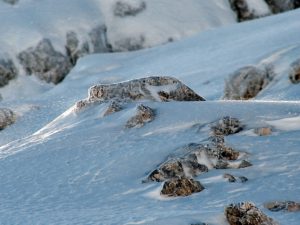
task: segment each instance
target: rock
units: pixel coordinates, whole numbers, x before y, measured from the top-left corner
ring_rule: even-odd
[[[261,69],[255,66],[246,66],[233,73],[225,83],[225,90],[224,99],[237,100],[247,100],[256,97],[258,93],[268,85],[273,79],[275,75],[271,66],[266,66],[265,68]]]
[[[266,136],[271,135],[272,131],[273,130],[269,127],[260,127],[262,128],[258,128],[254,129],[254,133],[260,136]]]
[[[145,43],[145,36],[141,34],[142,35],[140,35],[136,37],[121,37],[121,39],[115,40],[112,47],[112,51],[115,52],[134,51],[135,51],[146,48]]]
[[[155,114],[154,110],[147,106],[145,106],[141,104],[141,105],[138,106],[137,109],[136,115],[131,118],[127,121],[126,126],[128,128],[132,128],[134,127],[139,128],[143,126],[144,126],[145,123],[148,123],[154,120]]]
[[[20,0],[2,0],[3,2],[13,5],[17,4],[19,1]]]
[[[295,8],[294,2],[296,1],[292,0],[265,0],[265,1],[269,6],[272,12],[275,14],[291,10]]]
[[[17,69],[14,64],[12,60],[4,58],[0,58],[0,87],[2,87],[8,84],[10,80],[11,80],[17,77],[18,72]]]
[[[248,178],[244,177],[245,176],[241,176],[239,177],[238,177],[242,184],[243,183],[244,183],[248,181]]]
[[[104,116],[107,116],[113,113],[121,111],[123,108],[118,102],[114,101],[112,101],[108,107],[104,114]]]
[[[146,9],[146,2],[141,0],[129,1],[121,0],[123,1],[117,1],[114,6],[113,10],[113,14],[118,17],[136,16],[136,15],[140,13]]]
[[[2,130],[8,126],[14,123],[16,119],[16,115],[15,114],[12,110],[5,108],[0,108],[0,130]]]
[[[148,177],[148,180],[152,181],[161,182],[170,179],[174,178],[178,178],[185,177],[185,175],[182,163],[179,161],[175,161],[171,160],[173,161],[169,161],[161,165],[159,169],[154,170]]]
[[[236,180],[234,176],[230,174],[224,174],[223,177],[227,179],[228,179],[229,182],[236,182]]]
[[[229,168],[229,163],[226,161],[222,160],[218,160],[215,166],[216,169],[225,169]]]
[[[184,196],[188,196],[194,193],[200,192],[205,189],[204,188],[199,181],[196,181],[192,179],[186,178],[176,178],[165,182],[161,191],[161,195],[164,195],[169,197]]]
[[[269,202],[264,204],[265,208],[270,209],[268,210],[273,211],[275,212],[283,210],[291,212],[300,212],[300,203],[299,203],[292,201],[275,201],[273,202]]]
[[[90,53],[90,49],[88,44],[89,43],[85,42],[81,45],[81,48],[79,45],[79,41],[77,35],[74,31],[68,31],[66,35],[66,43],[65,47],[66,51],[66,55],[69,57],[70,63],[74,66],[79,58]]]
[[[72,66],[68,57],[57,51],[53,47],[49,39],[42,39],[35,48],[33,47],[29,48],[26,50],[18,54],[18,58],[20,63],[24,68],[27,74],[30,75],[34,74],[42,80],[47,81],[45,82],[57,84],[62,81],[69,72]]]
[[[92,48],[90,52],[93,53],[97,53],[112,52],[112,46],[108,43],[107,32],[107,27],[104,25],[100,25],[94,28],[89,32],[89,36],[91,43]]]
[[[291,64],[291,68],[289,73],[289,77],[290,81],[294,84],[300,83],[300,59],[297,60]]]
[[[209,224],[205,223],[199,222],[201,223],[193,223],[190,225],[207,225]]]
[[[231,117],[228,116],[224,117],[218,121],[213,125],[211,127],[212,130],[214,135],[221,136],[226,136],[232,134],[234,134],[239,132],[244,129],[242,128],[244,127],[238,119]]]
[[[238,168],[244,168],[252,166],[253,165],[249,162],[245,160],[241,160],[243,161],[238,165]]]
[[[266,215],[252,203],[250,202],[242,202],[244,203],[232,204],[225,208],[225,215],[230,225],[278,225],[274,220],[270,218]]]
[[[129,102],[142,100],[157,101],[205,101],[205,99],[200,96],[188,87],[178,80],[174,78],[170,77],[147,77],[119,83],[112,84],[98,85],[92,86],[89,90],[89,95],[87,99],[76,103],[75,112],[95,103],[100,103],[107,102],[113,100],[120,102]]]

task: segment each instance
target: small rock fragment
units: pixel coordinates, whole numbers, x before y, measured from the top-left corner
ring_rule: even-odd
[[[161,195],[164,195],[170,197],[182,196],[186,196],[190,195],[194,193],[200,192],[205,189],[204,188],[199,181],[196,181],[192,179],[186,178],[177,178],[165,182],[161,191]]]
[[[126,126],[128,128],[132,128],[134,127],[139,128],[143,126],[144,126],[145,123],[148,123],[154,120],[155,115],[154,110],[147,106],[141,105],[140,104],[137,108],[137,111],[136,115],[131,118],[127,121]]]
[[[260,127],[262,128],[258,128],[254,129],[254,133],[260,136],[267,136],[271,134],[272,133],[272,129],[269,127]]]
[[[230,225],[278,225],[274,220],[270,218],[266,215],[252,203],[250,202],[243,202],[236,204],[232,204],[225,208],[225,215]]]
[[[108,107],[104,114],[104,116],[107,116],[113,113],[121,111],[123,108],[118,102],[114,101],[112,101]]]
[[[243,130],[243,126],[240,121],[236,118],[235,118],[227,116],[225,117],[224,117],[215,123],[211,128],[214,134],[214,135],[221,136],[225,135],[226,136],[228,135],[237,133]]]
[[[228,179],[229,182],[236,182],[236,180],[234,176],[230,174],[224,174],[223,177],[227,179]]]
[[[249,162],[245,160],[241,160],[243,161],[238,165],[238,168],[244,168],[252,166],[253,165]]]
[[[244,183],[248,181],[248,178],[244,177],[245,176],[241,176],[239,177],[238,177],[242,184],[243,183]]]
[[[7,127],[8,126],[14,123],[16,119],[16,115],[15,114],[12,110],[5,108],[0,108],[0,131]]]

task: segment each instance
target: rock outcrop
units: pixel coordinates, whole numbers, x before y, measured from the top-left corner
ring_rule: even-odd
[[[230,225],[278,225],[275,221],[266,215],[252,203],[250,202],[242,202],[244,203],[232,204],[225,208],[225,215]]]
[[[123,109],[122,105],[118,102],[114,101],[112,101],[109,105],[105,112],[104,111],[104,116],[107,116],[113,113],[121,111]]]
[[[238,119],[231,117],[228,116],[224,117],[211,126],[211,129],[214,135],[219,136],[225,136],[237,133],[243,130],[244,127]]]
[[[161,195],[164,195],[170,197],[184,196],[188,196],[194,193],[200,192],[205,189],[204,188],[199,181],[196,181],[192,179],[186,178],[179,178],[175,179],[172,179],[168,181],[165,182],[161,191]]]
[[[170,77],[147,77],[114,84],[110,84],[96,85],[89,89],[89,95],[87,99],[77,102],[75,109],[77,111],[88,106],[96,103],[100,103],[112,101],[125,102],[129,102],[142,100],[155,101],[164,101],[162,102],[171,101],[205,101],[205,99],[200,96],[188,87],[178,80],[174,78]]]
[[[295,9],[299,7],[300,7],[300,1],[298,0],[265,0],[266,2],[269,6],[271,10],[274,14],[284,12]]]
[[[16,115],[15,114],[12,110],[5,108],[0,108],[0,131],[7,127],[8,126],[14,123],[16,119]]]
[[[139,128],[143,126],[144,126],[145,123],[148,123],[154,120],[155,114],[154,110],[147,106],[145,106],[141,104],[141,105],[138,106],[136,110],[136,115],[135,115],[127,121],[126,126],[128,128]]]
[[[18,54],[18,58],[20,63],[24,68],[27,74],[30,75],[34,74],[39,78],[47,82],[56,84],[62,81],[69,72],[72,66],[68,57],[59,52],[55,50],[51,43],[49,39],[42,39],[36,47],[31,47],[24,51]]]
[[[268,66],[262,69],[255,66],[246,66],[233,73],[230,77],[225,84],[225,90],[224,99],[235,100],[247,100],[256,97],[258,93],[268,85],[273,79],[275,75],[272,68]]]
[[[16,67],[11,59],[4,58],[0,58],[0,87],[2,87],[8,84],[10,80],[11,80],[17,77],[18,72]]]
[[[299,203],[292,201],[275,201],[273,202],[269,202],[264,204],[265,208],[270,209],[268,210],[273,211],[275,212],[285,210],[283,211],[296,212],[300,212],[300,203]]]
[[[291,64],[291,68],[289,73],[289,77],[290,81],[294,84],[296,84],[300,83],[300,59],[297,60]]]

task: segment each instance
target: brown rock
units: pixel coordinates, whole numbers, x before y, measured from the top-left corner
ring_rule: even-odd
[[[272,129],[269,127],[260,127],[262,128],[258,128],[254,129],[254,133],[260,136],[267,136],[271,134],[272,133]]]
[[[300,59],[297,60],[291,64],[291,68],[289,73],[289,77],[290,81],[294,84],[300,83]]]
[[[104,114],[104,116],[107,116],[113,113],[121,111],[123,108],[118,102],[114,101],[112,101],[108,107]]]
[[[199,181],[196,181],[192,179],[184,178],[177,178],[165,182],[161,191],[161,195],[164,195],[170,197],[183,196],[187,196],[201,191],[205,189],[204,188]]]
[[[212,130],[214,135],[219,136],[226,136],[228,135],[237,133],[243,130],[243,126],[240,121],[236,118],[235,118],[227,116],[225,117],[224,117],[218,121],[213,125],[211,127]]]
[[[12,110],[5,108],[0,108],[0,130],[1,130],[14,123],[16,119],[16,115],[15,114]]]
[[[244,203],[232,204],[225,208],[225,215],[230,225],[277,225],[277,223],[266,215],[252,203],[248,202],[242,202]]]
[[[269,202],[264,204],[265,208],[269,209],[271,211],[275,211],[275,212],[283,210],[291,212],[300,212],[300,203],[299,203],[292,201],[276,201],[272,202]]]
[[[154,110],[147,106],[141,105],[140,104],[137,108],[137,110],[136,115],[131,118],[127,121],[126,126],[128,128],[135,128],[133,127],[139,128],[143,126],[144,126],[145,123],[148,123],[154,120],[155,115]]]

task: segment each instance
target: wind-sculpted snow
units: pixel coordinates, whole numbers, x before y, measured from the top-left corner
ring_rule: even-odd
[[[200,96],[191,89],[178,80],[174,78],[170,77],[147,77],[114,84],[108,84],[98,85],[92,86],[89,90],[89,94],[88,99],[77,102],[76,105],[75,110],[79,110],[93,104],[97,103],[101,103],[109,101],[125,102],[140,101],[146,100],[151,101],[165,102],[172,101],[205,101],[205,99]]]
[[[5,108],[0,108],[0,131],[7,127],[8,126],[14,123],[16,119],[16,115],[15,114],[12,110]]]

